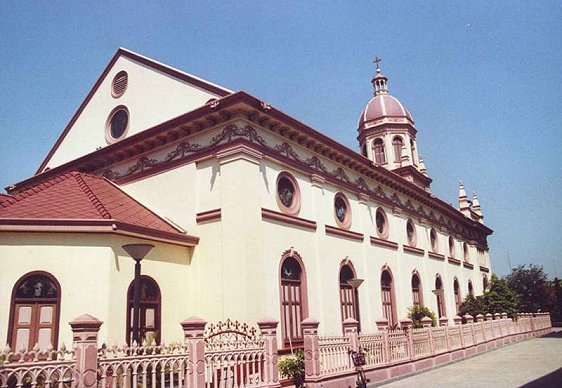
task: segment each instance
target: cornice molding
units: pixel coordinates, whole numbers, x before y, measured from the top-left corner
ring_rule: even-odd
[[[358,241],[363,241],[365,236],[361,233],[351,231],[332,226],[328,225],[325,225],[325,232],[328,236],[329,235],[346,238]]]
[[[398,248],[398,243],[391,241],[382,239],[372,236],[370,236],[370,243],[373,245],[392,249],[393,250],[397,250]]]
[[[424,250],[419,248],[413,247],[407,245],[403,245],[403,250],[405,253],[409,253],[420,256],[424,256],[425,255],[425,251]]]
[[[316,231],[317,227],[317,223],[313,221],[282,213],[268,209],[262,207],[261,211],[262,215],[262,219],[280,222],[286,224],[290,226],[294,226],[306,229],[313,231]]]

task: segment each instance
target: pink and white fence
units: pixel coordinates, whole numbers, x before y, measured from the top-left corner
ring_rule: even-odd
[[[73,334],[73,346],[68,350],[64,345],[58,350],[13,351],[7,348],[0,352],[0,388],[46,388],[81,387],[112,388],[162,388],[166,387],[205,388],[280,387],[277,364],[277,321],[265,320],[257,323],[259,331],[245,324],[229,321],[208,325],[204,320],[193,317],[181,322],[185,338],[180,342],[154,346],[144,345],[106,347],[98,342],[98,332],[103,322],[86,314],[70,323]],[[549,313],[520,314],[516,321],[507,318],[507,314],[470,317],[465,315],[466,324],[461,324],[462,317],[454,317],[455,325],[449,326],[446,318],[441,318],[439,327],[431,327],[431,319],[422,320],[424,328],[412,329],[410,320],[401,320],[401,329],[391,331],[386,320],[377,321],[378,331],[371,333],[358,333],[358,322],[350,318],[344,322],[344,336],[318,336],[319,322],[309,318],[302,322],[304,338],[306,386],[311,387],[330,387],[355,386],[355,371],[349,356],[349,350],[364,351],[366,364],[363,369],[370,380],[378,382],[462,358],[481,351],[523,339],[546,334],[552,330]]]
[[[390,330],[386,320],[377,321],[378,332],[372,333],[357,333],[358,322],[350,318],[344,322],[344,336],[318,336],[319,322],[309,319],[302,322],[305,335],[305,381],[307,387],[330,387],[355,386],[355,369],[348,354],[349,350],[364,352],[366,364],[363,368],[367,378],[374,382],[381,382],[392,378],[463,358],[482,351],[504,345],[508,343],[549,333],[551,329],[550,315],[546,313],[528,314],[520,314],[516,321],[507,318],[507,314],[500,314],[472,317],[468,315],[464,317],[467,323],[461,325],[462,317],[454,317],[455,325],[449,327],[447,317],[440,318],[440,326],[432,327],[430,318],[422,320],[424,328],[412,329],[410,320],[402,320],[400,329]]]
[[[279,387],[277,363],[277,321],[266,320],[258,322],[259,331],[244,324],[230,321],[209,325],[203,320],[193,317],[181,322],[185,337],[182,342],[159,345],[141,345],[108,347],[98,343],[98,332],[103,322],[85,314],[70,323],[73,333],[74,349],[68,350],[63,346],[60,350],[41,353],[37,350],[16,352],[6,349],[0,353],[0,388],[60,388],[67,387],[94,388],[162,388],[166,387],[191,388],[212,388]]]

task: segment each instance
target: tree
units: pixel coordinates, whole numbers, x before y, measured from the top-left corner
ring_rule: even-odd
[[[519,295],[519,311],[525,312],[552,311],[554,300],[549,289],[549,282],[547,276],[544,272],[542,266],[531,264],[527,267],[526,265],[520,265],[512,270],[512,271],[506,278],[509,285]]]
[[[509,285],[506,279],[500,279],[493,273],[489,286],[484,294],[476,297],[468,295],[460,306],[459,315],[463,316],[469,314],[474,317],[479,314],[484,315],[488,313],[494,314],[497,313],[507,313],[511,318],[515,318],[518,310],[519,301],[516,293]]]
[[[505,278],[501,279],[494,274],[493,273],[488,290],[484,295],[485,304],[487,313],[495,314],[496,313],[506,313],[514,319],[518,311],[519,301],[517,293],[509,286],[508,282]]]
[[[436,317],[434,312],[426,306],[419,305],[415,305],[408,308],[408,318],[412,320],[412,324],[413,328],[422,328],[423,326],[421,320],[425,317],[429,317],[432,321],[432,326],[435,327],[437,323]]]
[[[464,322],[464,315],[468,314],[474,317],[479,314],[486,315],[486,303],[483,295],[475,297],[470,294],[468,294],[461,305],[459,309],[459,315],[462,317]]]

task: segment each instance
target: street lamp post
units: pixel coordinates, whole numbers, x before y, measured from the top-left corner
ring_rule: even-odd
[[[140,302],[140,290],[141,262],[144,258],[154,247],[154,245],[148,244],[129,244],[121,246],[129,256],[135,260],[134,293],[132,327],[132,340],[138,344],[139,344],[139,324]]]

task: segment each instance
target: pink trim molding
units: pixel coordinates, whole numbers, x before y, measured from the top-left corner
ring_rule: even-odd
[[[343,237],[358,241],[363,241],[364,239],[364,235],[360,233],[347,230],[332,226],[326,225],[325,227],[325,231],[327,235],[331,235],[336,236]]]
[[[448,258],[448,262],[451,264],[459,266],[461,265],[461,261],[452,257],[449,256]]]
[[[490,269],[489,271],[489,268],[483,266],[479,266],[480,271],[482,272],[489,273]]]
[[[395,250],[399,249],[398,248],[398,243],[392,241],[386,240],[372,236],[370,236],[370,243],[373,245],[389,248]]]
[[[425,255],[425,251],[424,250],[419,248],[413,247],[407,245],[403,245],[403,249],[405,253],[409,253],[420,256],[424,256]]]
[[[463,264],[464,268],[471,269],[475,268],[474,267],[474,265],[470,263],[467,262],[463,262]]]
[[[196,220],[197,224],[198,224],[211,221],[220,221],[221,219],[221,209],[220,208],[201,212],[196,214]]]
[[[268,209],[263,208],[261,209],[262,215],[262,219],[267,220],[277,221],[282,223],[307,229],[314,231],[317,229],[317,222],[309,220],[286,214]]]
[[[445,256],[441,254],[429,251],[428,254],[429,258],[435,259],[436,260],[443,261],[445,260]]]

